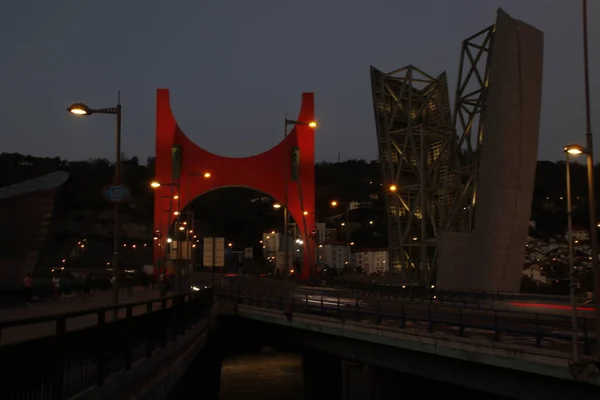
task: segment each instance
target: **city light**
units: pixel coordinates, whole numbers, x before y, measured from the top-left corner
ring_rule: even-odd
[[[334,200],[330,202],[330,204],[332,207],[336,207],[338,204],[338,202]]]
[[[231,243],[232,242],[228,243],[228,247],[232,247],[234,245]]]
[[[278,209],[282,207],[281,204],[277,203],[274,203],[273,206],[273,208]]]
[[[150,186],[153,188],[157,188],[161,186],[162,185],[158,182],[155,181],[151,182]]]
[[[179,229],[181,231],[185,230],[185,227],[184,226],[180,226]]]
[[[310,213],[308,211],[304,211],[303,214],[305,216],[306,216]]]
[[[395,192],[397,189],[396,185],[391,185],[390,184],[389,189],[391,192]]]
[[[171,238],[167,238],[167,243],[171,243],[172,241],[172,239]]]
[[[175,215],[179,215],[179,212],[178,211],[174,211],[173,215],[174,214]]]
[[[180,196],[176,195],[172,198],[176,200],[180,198],[178,197]]]
[[[316,121],[310,121],[312,122],[308,123],[308,126],[312,128],[316,128],[318,125]]]
[[[203,176],[207,179],[211,177],[211,173],[209,172],[205,172]]]

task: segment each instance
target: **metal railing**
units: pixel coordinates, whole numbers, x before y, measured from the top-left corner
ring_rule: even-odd
[[[215,295],[220,299],[260,307],[282,310],[287,313],[304,313],[335,317],[345,320],[365,321],[379,325],[394,326],[402,329],[407,328],[424,329],[430,333],[439,332],[465,337],[474,334],[498,342],[514,342],[516,338],[519,345],[530,345],[534,347],[542,347],[544,339],[552,339],[550,346],[560,351],[569,351],[572,338],[571,316],[483,308],[463,307],[424,302],[398,301],[378,298],[350,297],[343,294],[329,294],[293,293],[287,294],[252,291],[246,288],[221,288]],[[595,320],[584,317],[577,318],[580,345],[583,354],[590,354],[597,339],[591,336]],[[531,344],[526,340],[531,338]]]
[[[213,302],[212,288],[204,291],[120,305],[0,323],[0,331],[18,327],[34,329],[36,324],[53,323],[56,334],[0,347],[0,387],[2,399],[22,399],[26,400],[65,399],[96,386],[101,386],[108,376],[130,369],[133,363],[141,359],[151,357],[156,350],[164,348],[174,339],[207,317]],[[67,331],[68,321],[83,317],[95,318],[95,324],[82,329]],[[108,323],[106,316],[115,310],[125,310],[125,317]],[[144,314],[134,316],[133,309],[142,306],[147,307]],[[156,303],[161,304],[157,310],[153,309]],[[172,307],[166,307],[170,301]]]
[[[500,301],[527,301],[532,299],[537,300],[543,299],[543,300],[568,304],[570,298],[566,295],[561,295],[526,293],[510,293],[494,291],[465,291],[443,290],[411,285],[387,285],[374,283],[370,284],[364,282],[335,280],[327,286],[335,288],[352,291],[357,291],[361,293],[401,298],[447,302],[464,303],[478,306],[487,302]]]

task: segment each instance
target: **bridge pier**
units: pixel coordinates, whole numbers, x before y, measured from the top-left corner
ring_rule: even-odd
[[[306,400],[342,400],[342,378],[340,364],[340,358],[336,356],[316,351],[307,350],[303,352],[303,373],[305,396]]]

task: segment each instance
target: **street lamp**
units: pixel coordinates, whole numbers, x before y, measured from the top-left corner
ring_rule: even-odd
[[[596,306],[596,320],[600,322],[600,309],[599,305],[600,297],[600,268],[598,258],[598,241],[597,230],[592,228],[596,221],[596,208],[594,186],[594,181],[593,140],[591,122],[590,90],[589,73],[588,40],[587,7],[587,0],[582,0],[583,55],[584,61],[584,85],[586,128],[586,143],[588,163],[587,167],[588,175],[588,188],[590,227],[592,261],[591,265],[593,274],[593,278],[594,298]],[[600,361],[600,323],[596,323],[596,335],[597,339],[596,348],[596,359]]]
[[[566,160],[566,181],[567,203],[567,229],[568,251],[568,260],[570,280],[570,299],[572,311],[571,316],[572,328],[572,346],[573,358],[575,362],[579,362],[578,336],[577,311],[575,293],[576,284],[575,283],[575,273],[573,255],[572,213],[572,200],[571,189],[570,166],[570,156],[575,156],[587,153],[583,147],[574,143],[573,145],[568,145],[563,148]],[[590,231],[596,229],[590,220]]]
[[[116,116],[116,126],[115,149],[116,154],[115,167],[114,185],[117,186],[121,184],[121,131],[122,107],[120,103],[120,94],[119,92],[117,105],[114,107],[95,109],[91,108],[83,103],[75,103],[68,107],[67,111],[75,115],[82,116],[86,116],[94,114],[110,114]],[[119,235],[119,203],[125,199],[117,199],[114,203],[113,252],[113,272],[114,276],[113,299],[113,305],[119,305],[119,290],[120,280],[119,257],[120,240]],[[118,317],[118,310],[115,309],[112,314],[115,321]]]
[[[291,163],[287,161],[291,153],[291,148],[286,148],[286,160],[287,164],[284,169],[284,205],[283,203],[284,211],[283,237],[284,267],[284,280],[288,279],[289,262],[288,251],[288,181],[291,167]],[[284,146],[287,146],[286,141],[288,130],[288,126],[303,125],[314,129],[319,125],[314,121],[307,121],[309,122],[292,120],[284,117],[284,133],[283,137],[284,141]],[[306,223],[303,218],[304,230],[306,233]]]
[[[167,235],[169,234],[172,214],[176,216],[176,226],[179,227],[180,218],[181,212],[179,211],[180,207],[179,193],[180,191],[179,182],[174,182],[164,183],[156,181],[151,181],[150,186],[154,189],[162,187],[171,187],[171,195],[167,198],[176,200],[177,210],[172,213],[172,207],[173,203],[170,199],[169,205],[167,227]],[[179,294],[181,289],[181,279],[180,256],[181,242],[177,233],[177,231],[174,232],[177,239],[177,246],[178,258],[175,264],[175,294]],[[167,248],[164,261],[165,265],[165,276],[166,274],[167,266],[166,264],[170,257],[171,248]],[[172,243],[172,239],[167,239],[167,243]],[[178,193],[175,194],[175,189]]]
[[[349,217],[350,205],[349,203],[345,203],[346,207],[345,212],[345,218],[346,222],[345,224],[346,238],[346,242],[348,262],[348,273],[351,269],[351,253],[350,236]],[[337,201],[336,200],[332,200],[330,203],[331,207],[336,207],[341,204]]]

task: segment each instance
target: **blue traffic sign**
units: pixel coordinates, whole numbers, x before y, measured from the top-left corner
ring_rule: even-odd
[[[105,187],[103,192],[105,200],[112,203],[121,203],[127,201],[131,197],[131,193],[128,187],[124,185],[110,185]]]

